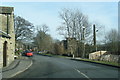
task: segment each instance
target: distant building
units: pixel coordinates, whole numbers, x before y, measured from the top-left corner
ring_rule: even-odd
[[[98,60],[99,60],[101,56],[105,54],[107,51],[98,51],[96,52],[90,53],[89,55],[89,59]]]
[[[13,14],[14,8],[12,7],[0,7],[0,68],[7,66],[13,61],[14,61],[14,57],[15,45],[15,40],[14,25],[14,17],[13,19],[14,15],[14,12]]]
[[[62,46],[64,50],[64,54],[72,54],[73,56],[73,53],[76,57],[77,55],[77,42],[76,38],[66,38],[66,40],[62,40],[61,43]]]
[[[67,40],[62,40],[60,44],[64,52],[61,54],[66,54],[67,52],[68,47],[67,44]]]

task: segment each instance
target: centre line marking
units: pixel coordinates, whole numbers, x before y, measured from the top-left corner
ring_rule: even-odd
[[[85,74],[80,71],[81,70],[75,69],[77,72],[81,74],[89,80],[93,80],[91,79]]]

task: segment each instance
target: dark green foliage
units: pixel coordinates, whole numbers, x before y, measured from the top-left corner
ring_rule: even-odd
[[[23,18],[19,16],[15,16],[14,19],[15,35],[15,39],[16,41],[27,40],[31,40],[32,38],[33,30],[33,26],[34,28],[33,24]]]

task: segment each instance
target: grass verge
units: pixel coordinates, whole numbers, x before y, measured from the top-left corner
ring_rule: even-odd
[[[88,59],[84,59],[80,58],[82,59],[76,59],[78,60],[90,62],[101,63],[101,64],[105,64],[113,66],[120,67],[120,63],[111,62],[103,61],[97,61]],[[66,58],[71,58],[69,57],[60,55],[48,54],[41,54],[46,56],[50,56],[53,57],[51,56],[55,57]]]
[[[120,67],[120,63],[111,62],[103,61],[98,61],[87,59],[79,59],[85,61],[98,63],[110,65]]]

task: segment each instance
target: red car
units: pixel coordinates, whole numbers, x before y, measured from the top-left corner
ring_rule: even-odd
[[[27,50],[26,50],[21,54],[24,56],[33,56],[33,53],[31,51]]]
[[[33,56],[33,53],[31,52],[27,53],[26,52],[26,56]]]

